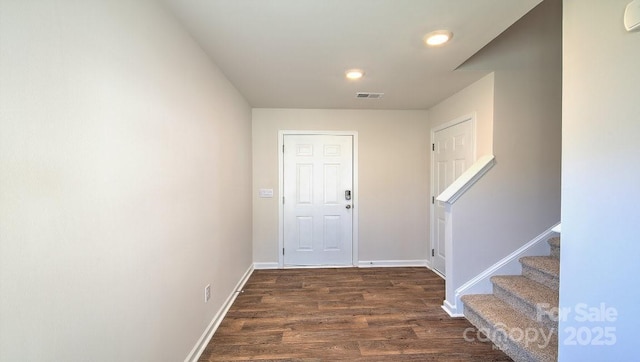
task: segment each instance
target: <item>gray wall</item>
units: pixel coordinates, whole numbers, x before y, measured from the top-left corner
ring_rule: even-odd
[[[560,220],[560,174],[561,146],[562,2],[555,0],[546,0],[479,52],[462,66],[462,70],[494,70],[493,151],[497,162],[496,166],[453,206],[453,274],[447,276],[447,299],[451,303],[454,290],[473,277],[537,236]]]
[[[563,121],[562,240],[560,306],[570,312],[566,319],[560,321],[559,361],[619,361],[637,359],[637,337],[640,324],[638,280],[640,253],[640,106],[638,88],[640,84],[640,32],[628,33],[623,28],[623,12],[629,0],[582,0],[565,2],[564,92]],[[581,304],[599,309],[602,302],[608,308],[615,308],[618,316],[615,320],[579,321],[578,308]],[[600,340],[613,345],[597,345],[595,339],[583,339],[584,344],[570,345],[572,332],[579,331],[584,336],[605,332],[605,327],[611,330]]]
[[[183,361],[251,263],[251,112],[245,100],[166,13],[150,1],[65,1],[0,0],[0,361]],[[203,301],[203,287],[211,282],[214,294],[208,304]]]

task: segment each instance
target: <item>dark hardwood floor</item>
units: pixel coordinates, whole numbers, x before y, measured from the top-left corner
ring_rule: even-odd
[[[464,331],[473,326],[464,318],[450,318],[441,308],[444,297],[444,281],[426,268],[346,268],[342,269],[308,269],[256,270],[247,282],[202,355],[199,361],[263,360],[276,361],[512,361],[489,342],[478,341],[475,328],[466,334],[475,341],[465,341]]]

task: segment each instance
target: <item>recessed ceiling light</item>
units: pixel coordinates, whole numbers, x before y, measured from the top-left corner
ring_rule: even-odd
[[[425,35],[424,39],[425,43],[429,46],[439,46],[444,44],[448,42],[453,36],[452,32],[445,30],[434,31],[429,33]]]
[[[361,78],[364,76],[364,72],[362,70],[356,69],[352,69],[347,71],[346,71],[345,75],[347,79],[354,80],[356,80]]]

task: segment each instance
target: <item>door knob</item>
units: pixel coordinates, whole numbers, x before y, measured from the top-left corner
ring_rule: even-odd
[[[347,206],[346,204],[346,209],[351,209],[351,205],[349,203]]]

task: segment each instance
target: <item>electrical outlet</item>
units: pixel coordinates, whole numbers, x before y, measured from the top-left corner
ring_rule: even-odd
[[[205,287],[204,292],[204,299],[205,303],[209,301],[211,296],[211,285],[209,284]]]

